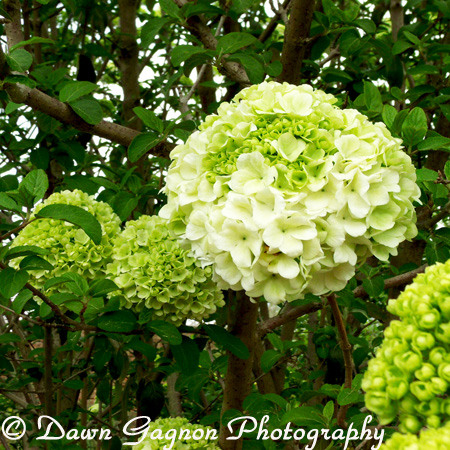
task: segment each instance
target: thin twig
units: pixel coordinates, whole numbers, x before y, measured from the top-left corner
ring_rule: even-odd
[[[343,319],[337,303],[335,294],[330,294],[327,298],[329,304],[331,308],[336,324],[339,336],[339,342],[343,355],[345,370],[345,377],[344,388],[351,388],[352,385],[353,373],[352,347],[349,341]],[[344,405],[339,408],[337,416],[337,422],[338,426],[344,426],[346,413],[350,405]]]

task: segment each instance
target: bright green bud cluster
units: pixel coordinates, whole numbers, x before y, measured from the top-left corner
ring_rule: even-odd
[[[34,245],[49,251],[49,254],[42,256],[54,266],[54,270],[30,270],[33,284],[39,289],[43,288],[45,281],[53,277],[61,276],[68,272],[75,272],[88,281],[94,280],[103,275],[107,263],[111,261],[112,247],[112,239],[120,230],[120,220],[109,205],[103,202],[96,201],[93,197],[79,190],[70,191],[66,190],[52,195],[42,203],[36,206],[35,212],[39,211],[46,206],[54,204],[61,204],[77,206],[91,213],[100,223],[102,230],[102,239],[99,245],[95,244],[81,228],[65,221],[46,218],[39,218],[27,225],[13,241],[12,246]],[[12,265],[18,265],[20,259],[14,259]]]
[[[438,428],[450,418],[450,305],[450,260],[445,263],[439,263],[426,269],[425,273],[418,275],[398,298],[390,301],[387,308],[392,313],[399,316],[400,320],[394,320],[385,331],[385,338],[374,359],[370,361],[361,386],[366,392],[365,400],[367,408],[378,414],[381,424],[386,424],[399,416],[401,432],[417,433],[423,426]]]
[[[424,430],[418,435],[408,433],[406,434],[396,433],[385,443],[380,448],[380,450],[448,450],[450,447],[450,422],[447,422],[442,428],[432,428]]]
[[[412,203],[420,194],[411,158],[401,148],[401,140],[393,138],[383,123],[371,123],[367,117],[352,109],[343,110],[334,105],[336,98],[308,85],[296,86],[285,83],[265,82],[242,90],[231,103],[222,103],[217,114],[208,116],[198,131],[192,134],[184,145],[177,146],[171,153],[172,163],[169,169],[165,191],[168,195],[168,204],[161,209],[160,216],[170,219],[173,230],[190,244],[197,258],[214,266],[215,274],[221,287],[244,291],[253,298],[264,296],[268,302],[277,303],[298,299],[308,292],[318,295],[342,289],[354,274],[356,265],[372,254],[383,260],[396,253],[399,243],[416,235],[415,214]]]
[[[179,418],[171,418],[159,419],[149,425],[145,439],[139,444],[132,447],[132,450],[165,450],[169,449],[178,450],[189,450],[193,449],[202,450],[218,450],[221,448],[217,444],[217,432],[209,427],[205,427],[200,425],[190,423],[187,419],[178,417]]]
[[[209,266],[202,268],[200,262],[190,255],[188,251],[181,248],[178,241],[170,233],[165,220],[156,216],[142,216],[137,220],[128,222],[125,228],[113,241],[113,262],[107,265],[107,275],[122,290],[112,295],[119,295],[123,306],[140,312],[147,309],[152,311],[154,319],[165,320],[179,325],[188,318],[199,321],[215,312],[216,308],[224,305],[223,294],[212,280],[212,268]]]

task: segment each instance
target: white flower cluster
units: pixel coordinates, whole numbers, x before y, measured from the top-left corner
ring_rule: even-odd
[[[220,287],[242,290],[254,298],[264,295],[267,301],[274,303],[296,300],[309,291],[317,295],[340,290],[354,274],[356,264],[371,254],[383,260],[396,253],[396,247],[405,239],[412,239],[417,232],[412,201],[419,198],[420,192],[416,184],[415,170],[408,155],[401,150],[401,141],[392,137],[383,123],[372,124],[364,115],[353,109],[342,110],[333,105],[336,101],[334,97],[307,85],[297,86],[272,82],[266,82],[242,90],[231,103],[222,103],[217,114],[208,116],[197,132],[193,133],[184,145],[177,146],[171,153],[172,163],[169,170],[165,190],[169,201],[159,215],[170,220],[172,229],[191,247],[196,257],[206,265],[213,264]]]

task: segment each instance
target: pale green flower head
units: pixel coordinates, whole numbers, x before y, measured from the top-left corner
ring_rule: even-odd
[[[397,247],[403,240],[413,238],[417,233],[413,203],[420,195],[414,168],[408,155],[401,150],[401,140],[392,137],[383,123],[371,123],[367,117],[352,109],[343,110],[335,106],[336,98],[307,85],[297,86],[272,82],[265,82],[242,90],[230,103],[222,103],[217,114],[208,116],[186,143],[175,148],[171,154],[172,161],[164,190],[168,196],[168,204],[161,209],[160,216],[170,220],[171,229],[190,245],[195,255],[207,264],[213,265],[216,278],[222,288],[244,289],[250,297],[264,296],[269,302],[276,303],[298,299],[308,292],[319,295],[342,289],[354,274],[356,266],[372,254],[384,261],[397,253]]]
[[[450,448],[450,420],[443,427],[436,429],[425,429],[418,435],[407,433],[409,434],[394,433],[390,439],[380,447],[380,450],[446,450]]]
[[[139,312],[150,309],[154,320],[165,320],[179,326],[186,318],[200,321],[215,312],[217,308],[224,305],[223,294],[212,279],[212,268],[209,266],[202,268],[201,263],[189,254],[188,250],[181,248],[175,237],[171,235],[167,226],[167,221],[156,216],[141,216],[138,220],[127,222],[125,228],[113,241],[112,261],[107,267],[107,275],[122,290],[112,294],[120,297],[123,306]]]
[[[45,218],[39,218],[25,227],[13,241],[12,246],[33,245],[49,250],[49,254],[42,256],[54,266],[54,270],[30,270],[31,280],[35,287],[42,289],[46,281],[51,278],[64,275],[68,272],[73,272],[78,274],[88,281],[92,281],[104,275],[106,266],[111,260],[112,250],[112,239],[120,230],[121,221],[108,204],[98,201],[92,196],[79,190],[71,191],[67,190],[53,194],[35,208],[36,213],[46,206],[53,204],[63,204],[77,206],[91,213],[100,223],[102,230],[102,239],[100,244],[96,245],[80,227],[61,220]],[[18,265],[20,259],[14,259],[13,264]]]
[[[186,418],[176,417],[178,418],[163,418],[150,423],[144,440],[140,444],[132,446],[132,450],[166,450],[170,449],[177,450],[219,450],[220,448],[217,444],[217,432],[209,427],[199,425],[190,423]]]
[[[418,275],[412,283],[394,300],[390,300],[387,309],[401,319],[394,320],[385,331],[385,337],[374,358],[370,361],[361,386],[366,391],[365,400],[367,408],[377,414],[381,423],[386,424],[398,417],[400,421],[400,428],[402,432],[416,433],[424,426],[435,428],[442,426],[450,416],[450,260],[445,263],[439,263],[426,269],[425,273]]]

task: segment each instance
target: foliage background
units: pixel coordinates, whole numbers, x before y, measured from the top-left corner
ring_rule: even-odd
[[[82,323],[76,309],[60,316],[34,302],[26,271],[6,269],[12,257],[6,246],[27,220],[34,204],[58,190],[80,189],[110,204],[123,222],[147,214],[156,214],[166,200],[160,192],[172,147],[187,138],[206,115],[215,112],[221,102],[230,100],[241,88],[267,79],[308,84],[338,96],[340,106],[358,109],[374,121],[384,121],[394,136],[401,137],[417,168],[422,203],[417,208],[419,234],[413,242],[404,243],[388,264],[369,259],[337,299],[346,324],[354,365],[351,386],[344,384],[345,370],[335,322],[326,301],[311,297],[275,311],[262,302],[252,355],[252,394],[240,399],[244,412],[257,417],[270,413],[272,428],[288,421],[307,428],[337,427],[337,416],[360,425],[366,415],[360,386],[361,376],[392,316],[385,309],[387,298],[394,297],[425,265],[449,259],[450,234],[447,228],[449,211],[450,90],[448,73],[450,69],[449,3],[440,0],[380,1],[286,0],[282,3],[245,0],[224,1],[52,0],[4,0],[1,7],[0,98],[1,115],[0,211],[3,246],[0,279],[1,306],[0,383],[3,416],[11,410],[28,419],[31,431],[18,447],[33,447],[37,415],[50,412],[68,427],[110,426],[117,436],[111,441],[96,444],[98,448],[120,448],[120,428],[132,415],[184,415],[191,420],[219,427],[228,357],[247,357],[248,349],[227,331],[235,330],[236,298],[230,293],[226,307],[212,318],[217,325],[175,327],[156,322],[144,323],[109,304],[98,285],[85,286],[77,294],[86,299],[101,298],[102,305],[90,323]],[[245,448],[283,448],[282,443],[249,441]],[[224,412],[225,419],[239,413],[232,409]],[[102,327],[112,317],[116,328]],[[50,448],[68,447],[63,441]],[[86,444],[70,444],[75,449]]]

